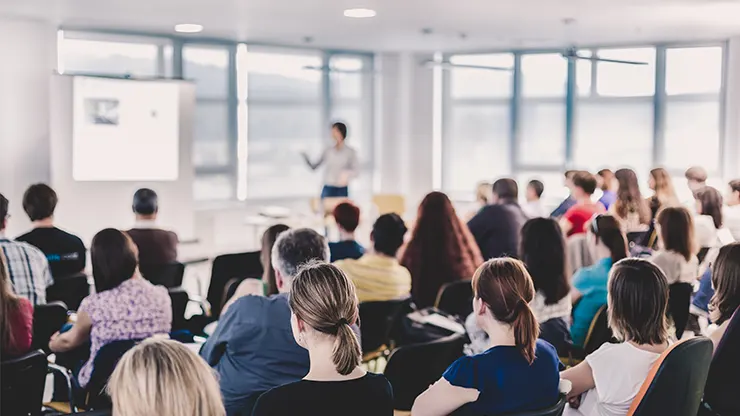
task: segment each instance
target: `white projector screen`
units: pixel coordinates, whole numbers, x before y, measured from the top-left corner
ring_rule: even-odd
[[[179,86],[175,83],[167,82],[112,79],[89,77],[75,77],[73,88],[73,178],[77,181],[173,181],[178,179],[179,163]]]

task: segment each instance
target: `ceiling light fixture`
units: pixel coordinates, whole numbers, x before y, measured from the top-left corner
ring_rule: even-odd
[[[377,14],[375,10],[364,8],[355,8],[351,9],[344,10],[344,16],[350,18],[371,18],[376,16]]]
[[[203,26],[199,24],[178,24],[176,25],[175,26],[175,31],[179,33],[198,33],[202,31],[203,30]]]

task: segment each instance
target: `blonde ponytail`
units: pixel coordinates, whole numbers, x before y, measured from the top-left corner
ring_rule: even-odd
[[[360,342],[357,336],[346,321],[338,324],[336,339],[333,352],[333,361],[338,372],[342,375],[349,375],[356,367],[360,365],[362,355]]]

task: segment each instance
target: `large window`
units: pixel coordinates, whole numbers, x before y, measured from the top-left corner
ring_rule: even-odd
[[[103,37],[71,32],[63,32],[58,44],[59,72],[72,73],[140,77],[153,77],[166,75],[167,69],[164,58],[165,50],[171,44],[168,40],[139,37]]]

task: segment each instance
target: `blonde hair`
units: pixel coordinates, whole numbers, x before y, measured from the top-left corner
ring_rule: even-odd
[[[15,343],[15,337],[11,327],[16,316],[20,308],[20,298],[14,293],[7,266],[7,260],[2,250],[0,250],[0,349],[4,349]]]
[[[224,416],[225,412],[218,383],[212,369],[199,357],[182,344],[175,341],[163,339],[151,339],[143,342],[126,353],[117,366],[110,379],[107,390],[113,401],[113,413],[117,416]]]
[[[333,359],[337,372],[342,375],[349,375],[361,362],[362,355],[360,341],[350,326],[358,320],[358,302],[354,285],[340,269],[333,265],[325,263],[311,262],[301,268],[292,283],[290,295],[290,307],[296,317],[318,332],[335,338],[333,352]]]

